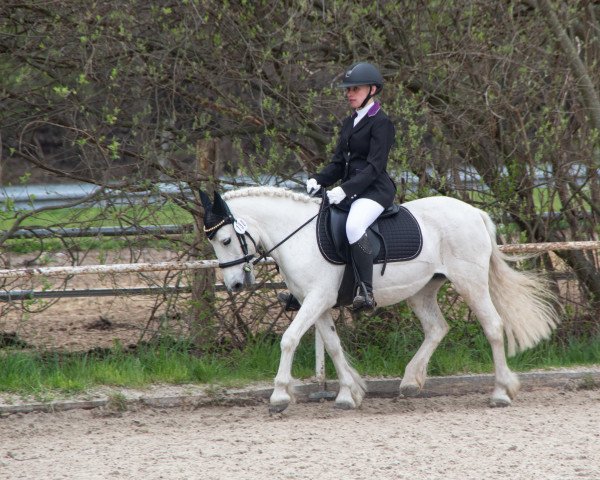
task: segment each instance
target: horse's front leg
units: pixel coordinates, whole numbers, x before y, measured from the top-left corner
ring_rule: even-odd
[[[335,408],[348,409],[353,409],[360,406],[364,397],[366,390],[366,385],[364,381],[357,372],[348,362],[345,355],[330,312],[326,311],[318,320],[316,327],[323,340],[325,347],[335,366],[339,382],[339,391],[335,403]]]
[[[299,311],[290,325],[284,333],[281,342],[281,356],[278,371],[274,383],[274,389],[270,399],[270,411],[276,413],[280,412],[286,409],[289,404],[293,399],[293,387],[292,383],[293,379],[291,373],[293,359],[295,351],[302,337],[310,327],[314,325],[317,320],[330,306],[317,291],[313,291],[306,296]]]

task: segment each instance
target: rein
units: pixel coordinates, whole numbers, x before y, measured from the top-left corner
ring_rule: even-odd
[[[323,211],[331,207],[328,205],[319,210],[319,212],[313,216],[299,227],[269,250],[260,255],[257,259],[252,262],[253,265],[255,265],[261,260],[266,258],[269,254],[280,246],[293,236],[313,220]]]

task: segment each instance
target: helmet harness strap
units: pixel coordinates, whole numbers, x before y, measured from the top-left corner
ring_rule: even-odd
[[[374,96],[378,94],[380,89],[377,85],[373,84],[369,84],[369,92],[365,99],[359,107],[358,109],[360,109],[364,108],[367,104]],[[375,93],[371,93],[372,87],[375,86]]]
[[[369,86],[369,93],[365,98],[363,102],[363,103],[360,104],[360,107],[358,107],[359,111],[362,107],[363,109],[365,106],[375,95],[374,93],[371,93],[372,88],[374,85],[372,84],[370,85]],[[375,87],[375,92],[377,92],[377,87]]]

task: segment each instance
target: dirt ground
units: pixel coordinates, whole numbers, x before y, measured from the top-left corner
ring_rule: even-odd
[[[332,403],[296,403],[282,414],[270,416],[266,405],[242,407],[205,407],[193,410],[177,408],[161,410],[145,408],[118,413],[102,410],[15,414],[0,419],[0,478],[13,479],[274,479],[522,479],[600,479],[600,390],[558,391],[553,389],[521,393],[512,407],[501,409],[487,408],[487,396],[478,394],[464,396],[408,399],[366,399],[361,410],[341,411],[332,408]]]
[[[299,403],[280,415],[269,416],[267,406],[154,409],[140,406],[125,412],[102,409],[47,413],[14,414],[0,417],[0,479],[283,479],[534,479],[600,479],[600,390],[521,392],[513,406],[506,409],[488,409],[486,395],[408,399],[366,399],[361,410],[346,412],[333,409],[331,403]],[[25,314],[7,304],[1,305],[0,332],[17,332],[18,338],[32,344],[75,350],[111,345],[115,338],[125,344],[136,341],[148,324],[148,317],[154,303],[149,297],[68,299],[38,313]],[[111,286],[113,279],[82,275],[74,279],[69,288],[97,288]],[[145,252],[140,261],[166,261],[161,252]],[[136,278],[119,278],[119,286],[137,285]],[[49,259],[50,266],[62,264],[60,257]]]
[[[159,295],[122,296],[84,297],[53,299],[42,299],[31,301],[0,302],[0,332],[14,334],[22,341],[31,346],[72,351],[84,351],[95,348],[109,348],[117,341],[124,345],[135,344],[141,339],[148,340],[154,332],[167,325],[175,336],[188,328],[185,319],[163,318],[168,307],[172,313],[178,310],[177,306],[168,303]],[[143,274],[96,275],[90,274],[77,275],[68,280],[66,290],[140,287],[170,285],[176,285],[176,272],[158,272]],[[22,280],[12,280],[3,288],[7,290],[51,290],[64,288],[61,278],[47,277],[46,279]],[[81,265],[99,264],[131,263],[131,251],[103,253],[90,252]],[[146,249],[140,252],[135,252],[138,262],[159,262],[177,259],[173,252]],[[68,265],[67,256],[59,252],[47,255],[44,260],[44,266],[54,267]],[[27,265],[28,258],[33,255],[12,255],[10,259],[13,268],[20,268]],[[188,308],[189,294],[181,294],[178,299],[179,311],[184,311]]]

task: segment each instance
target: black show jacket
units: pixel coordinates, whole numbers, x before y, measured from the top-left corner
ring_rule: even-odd
[[[331,162],[317,174],[312,176],[322,187],[328,187],[341,180],[341,186],[350,202],[358,198],[368,198],[375,201],[386,208],[393,203],[396,191],[396,187],[386,171],[389,152],[395,140],[395,128],[378,103],[375,103],[355,127],[353,126],[354,118],[348,117],[344,121],[337,146]]]

